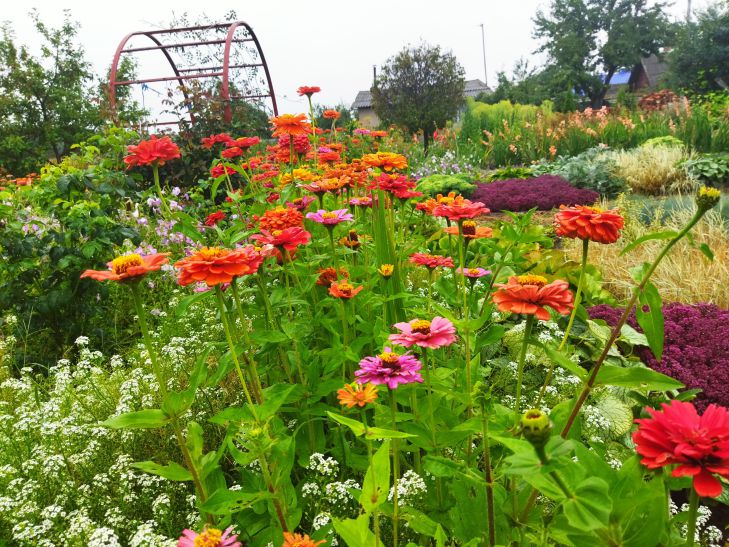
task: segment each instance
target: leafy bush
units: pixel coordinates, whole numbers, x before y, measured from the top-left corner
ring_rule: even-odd
[[[508,166],[503,168],[497,169],[489,173],[486,178],[486,182],[492,182],[498,180],[521,179],[526,179],[532,177],[534,173],[533,169],[529,167],[512,166]]]
[[[677,379],[691,389],[701,389],[702,393],[697,396],[697,407],[704,408],[712,403],[729,407],[729,391],[726,387],[729,383],[729,311],[710,304],[683,305],[677,302],[664,306],[663,310],[665,321],[665,345],[661,362],[657,361],[648,347],[640,347],[638,352],[642,360],[653,369]],[[610,325],[615,325],[623,310],[606,305],[598,305],[587,310],[592,319],[603,319]],[[633,328],[640,330],[633,312],[629,321]]]
[[[535,207],[540,210],[549,210],[564,205],[591,204],[598,200],[599,194],[591,190],[575,188],[563,178],[555,175],[544,175],[531,179],[521,180],[517,179],[493,182],[489,184],[479,184],[472,197],[476,201],[484,202],[492,211],[526,211]]]
[[[564,178],[577,188],[587,188],[595,191],[606,197],[613,197],[625,189],[624,182],[614,175],[615,163],[612,158],[612,154],[607,148],[595,147],[573,157],[560,157],[553,161],[540,163],[533,170],[535,174],[551,174],[558,175]]]
[[[674,146],[681,147],[685,146],[684,142],[674,136],[670,135],[664,136],[651,138],[645,141],[641,146],[653,147],[660,146]]]
[[[451,150],[443,150],[440,154],[436,153],[431,153],[418,159],[418,156],[409,156],[413,158],[410,163],[412,175],[417,178],[422,178],[437,174],[451,175],[466,174],[474,178],[477,173],[476,160],[462,154],[457,154]],[[436,141],[436,145],[430,148],[431,152],[437,151],[437,144],[441,144]]]
[[[729,154],[708,154],[684,161],[681,165],[691,178],[703,184],[715,186],[729,183]]]
[[[434,196],[438,194],[446,194],[452,191],[459,193],[465,196],[470,196],[476,188],[476,184],[472,182],[472,178],[466,174],[446,175],[435,174],[423,178],[418,181],[417,190],[429,195]]]
[[[648,147],[642,146],[629,151],[615,153],[615,173],[619,178],[623,179],[634,192],[652,195],[681,191],[691,191],[696,184],[679,165],[687,158],[686,149],[673,146],[662,146]]]

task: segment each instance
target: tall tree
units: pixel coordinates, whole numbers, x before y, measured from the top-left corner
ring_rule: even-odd
[[[74,42],[79,26],[70,20],[70,14],[66,10],[63,25],[56,29],[48,27],[41,21],[36,11],[30,14],[35,24],[36,38],[40,46],[40,54],[36,58],[24,45],[18,46],[9,24],[2,25],[0,32],[0,166],[19,176],[43,163],[50,158],[60,159],[69,149],[71,145],[81,141],[101,123],[98,106],[93,102],[93,75],[82,48]]]
[[[440,47],[423,44],[418,46],[406,48],[385,63],[371,90],[374,108],[379,117],[385,122],[399,125],[414,133],[422,130],[424,135],[424,147],[427,151],[431,134],[439,127],[445,126],[446,122],[455,118],[464,101],[463,93],[465,71],[452,53],[441,51]]]
[[[678,87],[697,92],[703,92],[729,88],[729,1],[714,5],[696,14],[696,20],[680,27],[673,49],[669,52],[670,77],[671,82]]]
[[[603,105],[609,81],[617,71],[635,66],[644,57],[658,52],[670,35],[671,26],[664,9],[666,4],[660,1],[651,3],[647,0],[552,0],[548,14],[540,10],[534,20],[535,26],[534,36],[545,41],[538,51],[548,53],[551,62],[565,75],[577,92],[589,98],[591,105],[596,108]]]

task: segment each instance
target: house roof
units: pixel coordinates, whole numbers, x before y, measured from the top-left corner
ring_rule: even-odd
[[[655,54],[649,56],[641,59],[641,63],[648,79],[649,86],[653,87],[660,83],[660,79],[668,71],[668,65]]]
[[[464,97],[475,97],[480,94],[491,91],[489,87],[479,79],[475,79],[473,80],[468,80],[464,82]],[[363,90],[358,92],[354,101],[351,107],[353,109],[368,108],[372,108],[372,93],[368,90]]]

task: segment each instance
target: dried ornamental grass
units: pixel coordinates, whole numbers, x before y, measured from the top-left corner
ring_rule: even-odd
[[[616,153],[614,157],[616,163],[615,168],[615,174],[625,182],[636,193],[655,195],[679,191],[689,191],[695,189],[696,182],[689,178],[685,171],[679,164],[689,158],[683,147],[669,146],[649,146]]]

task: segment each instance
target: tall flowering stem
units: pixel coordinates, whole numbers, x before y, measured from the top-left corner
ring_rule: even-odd
[[[149,356],[163,399],[168,393],[165,379],[162,373],[154,346],[150,335],[146,318],[146,313],[143,304],[138,281],[130,283],[135,309],[142,334],[145,347]],[[182,428],[178,416],[174,415],[170,418],[175,437],[184,459],[187,469],[192,477],[195,488],[199,499],[202,504],[207,500],[207,493],[197,468],[193,460],[182,433]]]
[[[680,241],[719,200],[720,196],[718,190],[702,188],[699,193],[697,200],[697,210],[693,217],[683,229],[667,243],[650,266],[639,284],[635,289],[619,320],[612,330],[603,350],[593,366],[591,373],[584,385],[560,434],[564,439],[568,435],[586,399],[593,388],[600,370],[607,357],[610,350],[620,334],[623,326],[627,321],[639,297],[659,264],[676,243]]]
[[[153,178],[156,190],[161,203],[161,207],[163,214],[163,216],[167,218],[171,217],[171,212],[165,198],[161,187],[159,175],[159,167],[157,163],[153,163],[152,166],[153,174]]]
[[[527,351],[533,327],[534,315],[527,315],[524,332],[524,335],[518,359],[517,368],[517,380],[514,406],[515,426],[518,426],[521,416],[521,409],[520,411],[523,374]]]
[[[373,457],[372,442],[369,437],[367,417],[364,407],[360,409],[362,422],[364,429],[364,434],[365,442],[367,446],[368,466],[371,470],[373,466]],[[379,516],[377,508],[375,506],[372,516],[374,525],[375,541],[375,546],[380,547],[380,539]],[[377,487],[376,483],[377,479],[376,475],[372,473],[372,483],[373,492],[377,492]]]
[[[493,492],[494,484],[494,479],[491,461],[488,428],[488,414],[485,402],[482,398],[481,407],[483,443],[483,455],[484,477],[486,491],[487,511],[488,533],[488,545],[492,547],[496,545],[495,534],[495,508]]]
[[[399,525],[399,503],[398,494],[400,470],[399,463],[399,444],[397,438],[392,438],[393,484],[393,547],[398,547]],[[391,401],[392,427],[395,432],[397,429],[397,422],[396,418],[397,410],[397,403],[394,389],[390,389]]]
[[[690,488],[689,503],[687,526],[686,547],[692,547],[695,545],[695,541],[697,518],[700,497],[694,488]]]
[[[241,330],[245,342],[248,348],[252,348],[252,342],[249,335],[245,317],[242,306],[237,286],[237,279],[234,279],[230,286],[232,291],[236,308],[241,323],[240,332]],[[257,401],[263,402],[262,387],[256,364],[254,357],[245,355],[249,366],[253,382],[254,391]]]

